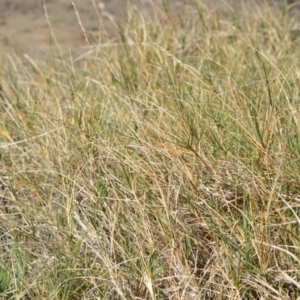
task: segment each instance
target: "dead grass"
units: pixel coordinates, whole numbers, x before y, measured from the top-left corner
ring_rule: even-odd
[[[120,44],[104,40],[79,59],[51,56],[44,64],[7,54],[9,61],[0,69],[0,187],[0,234],[1,242],[0,287],[3,299],[300,299],[299,256],[299,199],[300,134],[299,103],[299,48],[291,39],[288,32],[292,25],[281,11],[264,9],[241,19],[235,18],[224,20],[196,4],[174,18],[161,10],[152,18],[130,11],[126,26],[120,27]]]

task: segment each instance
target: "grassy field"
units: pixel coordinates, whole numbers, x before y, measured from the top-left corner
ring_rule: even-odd
[[[0,64],[0,299],[213,299],[254,299],[300,299],[300,109],[299,86],[300,74],[298,33],[285,11],[254,7],[249,13],[229,12],[226,20],[197,3],[174,17],[162,8],[150,16],[129,10],[126,25],[119,28],[119,41],[108,41],[102,35],[97,46],[88,46],[83,56],[75,57],[50,54],[42,63],[8,53]]]

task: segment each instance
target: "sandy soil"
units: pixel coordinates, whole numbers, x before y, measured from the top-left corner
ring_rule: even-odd
[[[45,0],[46,6],[42,0],[0,0],[0,52],[3,53],[14,50],[17,54],[28,53],[32,56],[35,56],[46,51],[50,45],[54,46],[54,40],[50,28],[50,23],[57,43],[62,49],[77,48],[88,44],[86,40],[88,39],[89,43],[94,43],[100,27],[104,28],[102,33],[107,37],[113,39],[116,35],[117,30],[116,25],[123,17],[127,9],[128,1],[126,0],[53,0]],[[144,0],[131,0],[130,2],[137,10],[150,9],[150,1]],[[184,3],[180,0],[171,0],[175,3],[174,7]],[[84,34],[80,24],[81,22],[86,34]],[[158,0],[151,1],[158,4]],[[78,19],[78,14],[80,16],[80,23]],[[46,13],[49,16],[47,21]],[[76,12],[74,8],[75,3]]]
[[[0,52],[3,54],[9,51],[14,51],[18,54],[27,53],[32,56],[36,56],[46,51],[48,47],[54,44],[53,37],[49,28],[50,23],[58,43],[63,49],[76,48],[87,45],[86,38],[81,28],[71,0],[45,0],[46,6],[43,5],[43,0],[0,0]],[[126,11],[128,0],[73,0],[81,21],[86,31],[89,43],[94,43],[102,21],[105,36],[113,39],[116,34],[116,28],[113,22],[119,22]],[[151,3],[161,3],[163,0],[131,0],[130,2],[139,10],[145,9],[150,10]],[[188,4],[189,0],[169,0],[173,9],[181,9]],[[254,1],[256,0],[226,0],[230,4],[236,9],[245,2]],[[205,4],[216,8],[221,5],[222,0],[202,0]],[[48,22],[45,16],[45,7],[48,15]]]

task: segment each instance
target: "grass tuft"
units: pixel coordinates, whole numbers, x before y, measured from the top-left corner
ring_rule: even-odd
[[[226,18],[196,3],[182,11],[179,16],[168,10],[166,0],[162,9],[154,8],[151,16],[130,9],[125,24],[119,27],[120,38],[118,43],[103,40],[77,59],[53,55],[43,62],[35,62],[26,56],[24,60],[12,55],[0,68],[0,234],[1,242],[0,289],[3,299],[295,299],[300,297],[299,184],[300,150],[299,87],[299,48],[290,34],[293,25],[280,9],[261,7],[255,14],[244,12],[240,18],[231,10]]]

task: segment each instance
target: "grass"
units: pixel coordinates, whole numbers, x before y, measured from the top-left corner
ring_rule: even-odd
[[[257,7],[240,17],[231,11],[225,19],[196,3],[177,16],[159,9],[150,16],[132,11],[120,31],[119,43],[103,39],[78,59],[51,55],[42,63],[8,54],[9,60],[0,63],[0,188],[0,220],[0,283],[1,299],[279,299],[300,299],[300,205],[299,176],[300,172],[299,63],[300,50],[290,33],[294,26],[283,10]]]

